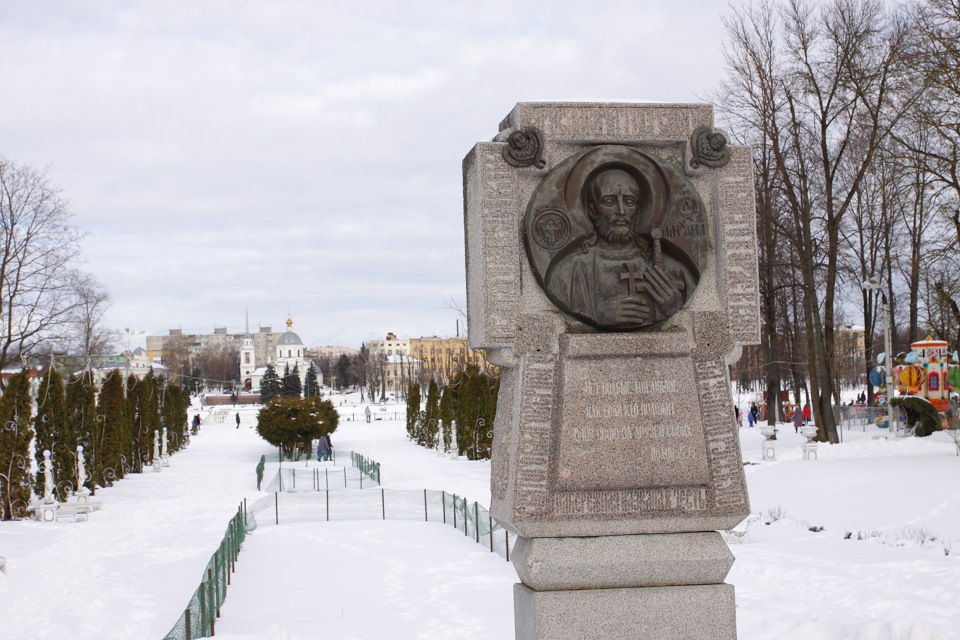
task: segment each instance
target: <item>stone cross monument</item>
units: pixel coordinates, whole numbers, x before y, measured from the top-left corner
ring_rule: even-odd
[[[502,370],[493,445],[491,510],[496,520],[519,536],[512,558],[522,583],[515,586],[516,638],[526,640],[590,638],[735,639],[734,587],[723,582],[734,558],[716,530],[732,528],[750,512],[726,367],[739,356],[741,346],[759,340],[758,285],[751,150],[732,146],[714,128],[710,105],[520,103],[506,116],[494,141],[478,143],[463,161],[469,341]]]

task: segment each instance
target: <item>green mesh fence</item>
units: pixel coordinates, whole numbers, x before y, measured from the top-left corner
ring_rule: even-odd
[[[261,489],[267,492],[316,490],[346,488],[351,489],[366,489],[380,486],[380,464],[373,461],[356,452],[334,450],[332,461],[317,464],[312,460],[304,460],[302,464],[297,463],[284,465],[277,469]],[[258,478],[262,479],[258,464]]]
[[[199,586],[191,598],[185,610],[173,627],[163,640],[191,640],[215,635],[215,624],[220,612],[241,546],[247,533],[243,511],[241,507],[230,521],[225,534],[218,548],[209,561]]]
[[[258,527],[324,521],[389,520],[414,520],[443,523],[454,528],[457,532],[509,560],[509,553],[516,538],[492,518],[488,509],[476,502],[444,491],[430,490],[400,490],[377,488],[355,490],[341,486],[316,489],[299,482],[296,489],[287,483],[287,489],[273,492],[251,504],[247,511],[247,532]]]
[[[353,465],[359,469],[365,475],[369,477],[379,485],[380,483],[380,464],[356,452],[351,452],[351,458]]]

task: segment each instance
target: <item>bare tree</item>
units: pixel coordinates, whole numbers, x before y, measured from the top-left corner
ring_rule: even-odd
[[[816,9],[806,0],[783,0],[778,7],[768,4],[736,10],[725,22],[728,39],[725,52],[730,76],[728,95],[746,86],[763,99],[742,104],[744,121],[759,129],[770,150],[778,184],[778,198],[789,214],[791,250],[798,256],[813,412],[821,440],[838,441],[831,404],[838,396],[832,373],[839,269],[840,229],[877,150],[911,103],[906,66],[911,33],[903,17],[886,11],[876,0],[835,0]]]
[[[76,305],[68,316],[67,325],[67,353],[74,355],[80,360],[79,367],[87,371],[93,364],[94,360],[110,351],[119,340],[119,332],[109,329],[105,324],[105,316],[111,301],[111,297],[104,287],[94,276],[78,271],[71,273],[74,293],[76,297]]]
[[[48,179],[46,172],[0,157],[0,284],[0,368],[6,367],[13,359],[28,355],[48,341],[62,339],[79,304],[74,286],[73,272],[68,268],[79,252],[77,231],[70,223],[71,214],[59,191]]]
[[[187,339],[180,335],[171,335],[163,342],[162,361],[167,368],[171,375],[171,382],[178,382],[182,376],[187,375],[190,371],[192,360]]]
[[[944,209],[952,225],[956,238],[960,243],[960,43],[960,0],[925,0],[915,5],[915,15],[921,36],[912,57],[912,68],[918,75],[916,82],[924,88],[923,99],[917,102],[910,121],[914,126],[913,132],[921,131],[923,136],[903,137],[902,143],[923,157],[925,167],[935,184],[949,195],[947,199],[952,205]]]

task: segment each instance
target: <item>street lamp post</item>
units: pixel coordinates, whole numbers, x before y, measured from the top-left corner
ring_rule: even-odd
[[[886,403],[887,407],[888,427],[888,436],[893,439],[897,439],[896,427],[893,420],[892,399],[894,387],[893,382],[891,352],[891,335],[889,313],[889,306],[886,294],[881,293],[881,303],[882,321],[884,330],[885,352],[885,377],[887,393]],[[879,285],[875,279],[864,280],[861,285],[863,289],[868,291],[879,290]]]

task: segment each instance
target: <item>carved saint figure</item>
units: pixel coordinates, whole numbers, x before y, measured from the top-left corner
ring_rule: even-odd
[[[624,169],[612,167],[598,171],[584,185],[583,204],[596,233],[568,252],[560,255],[550,267],[545,282],[548,293],[575,314],[585,318],[598,327],[616,329],[634,329],[655,324],[671,316],[681,308],[696,287],[696,280],[690,269],[661,248],[661,232],[655,227],[648,236],[639,234],[638,229],[649,228],[649,220],[643,219],[645,211],[641,190],[636,179]]]

